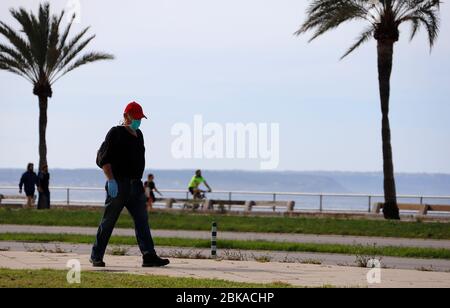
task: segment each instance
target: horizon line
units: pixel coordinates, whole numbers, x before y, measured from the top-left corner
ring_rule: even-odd
[[[383,174],[383,170],[375,171],[362,171],[340,170],[273,170],[260,170],[256,169],[252,170],[248,169],[214,169],[206,168],[200,170],[207,172],[237,172],[260,173],[341,173],[368,174]],[[450,177],[450,172],[432,172],[410,171],[399,171],[394,174],[401,175],[449,175]],[[64,168],[58,167],[56,168],[52,168],[49,170],[70,171],[77,171],[88,170],[90,171],[97,170],[101,172],[101,168],[90,167],[68,168]],[[151,170],[164,171],[195,171],[196,168],[156,168],[147,168],[143,170],[146,172]],[[15,167],[0,167],[0,170],[24,170],[27,168]]]

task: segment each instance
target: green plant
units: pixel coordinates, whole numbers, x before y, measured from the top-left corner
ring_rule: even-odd
[[[267,263],[272,261],[272,257],[268,255],[261,255],[259,256],[253,255],[254,260],[261,263]]]
[[[129,248],[125,248],[120,246],[115,246],[108,250],[108,252],[109,254],[115,256],[126,256],[128,253],[129,252]]]
[[[303,259],[305,260],[301,260],[300,263],[303,264],[320,265],[322,264],[322,261],[318,259]]]

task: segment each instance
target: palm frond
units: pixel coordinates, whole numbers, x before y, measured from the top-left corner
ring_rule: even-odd
[[[59,54],[53,69],[50,75],[52,77],[60,71],[64,66],[64,62],[69,55],[73,52],[73,50],[89,30],[90,28],[89,26],[82,31],[78,34],[66,44],[61,45],[61,41],[60,43],[60,47],[58,49]],[[64,32],[62,40],[67,40],[67,36]],[[70,30],[70,23],[67,29]]]
[[[8,64],[0,60],[0,70],[7,71],[15,74],[28,80],[28,78],[23,75],[22,72],[12,67]]]
[[[86,54],[69,66],[57,77],[50,83],[53,83],[68,73],[84,65],[99,61],[108,60],[113,60],[114,56],[110,54],[94,52],[93,52]]]
[[[364,5],[364,1],[356,0],[351,1],[345,0],[314,0],[307,11],[308,18],[294,35],[300,35],[306,32],[310,31],[314,32],[312,37],[309,41],[313,40],[327,32],[338,27],[344,23],[349,21],[358,19],[367,20],[367,16],[369,12],[368,7]]]
[[[16,61],[13,58],[0,54],[0,65],[2,69],[2,70],[6,70],[17,74],[25,78],[30,81],[32,81],[28,75],[27,71]]]
[[[412,41],[413,40],[420,29],[421,22],[420,21],[418,18],[412,18],[410,19],[411,23],[411,28],[410,41]]]
[[[46,63],[47,69],[46,74],[49,75],[53,70],[56,64],[59,55],[58,46],[57,46],[60,38],[59,31],[60,25],[62,20],[64,16],[64,11],[62,11],[59,17],[53,16],[51,25],[50,29],[50,33],[49,37]]]
[[[72,26],[75,20],[76,16],[77,15],[73,14],[62,35],[59,41],[58,49],[61,50],[62,50],[65,45],[70,32]]]
[[[440,26],[440,21],[439,14],[441,3],[441,1],[437,0],[416,0],[416,3],[409,3],[409,6],[407,6],[398,22],[399,25],[406,22],[410,22],[412,26],[411,34],[410,39],[412,40],[416,35],[421,26],[422,26],[426,29],[429,40],[430,49],[432,49],[439,34]]]
[[[83,51],[96,36],[92,35],[85,40],[80,43],[76,45],[72,45],[71,47],[66,49],[65,55],[62,59],[62,60],[59,64],[59,68],[62,68],[61,69],[65,67],[76,57]]]
[[[350,54],[362,45],[367,42],[373,37],[375,30],[373,26],[371,26],[369,27],[361,33],[355,44],[351,46],[341,58],[341,60],[348,56]]]
[[[20,53],[14,49],[6,45],[0,43],[0,56],[5,57],[6,57],[15,63],[16,65],[17,66],[21,68],[20,70],[28,79],[32,80],[34,76],[33,75],[33,71]]]
[[[42,45],[40,41],[40,36],[38,28],[40,27],[38,19],[31,13],[29,13],[23,8],[19,8],[18,10],[12,9],[10,11],[15,20],[21,25],[21,32],[25,35],[27,42],[28,47],[33,59],[34,64],[40,69],[44,66],[45,58],[43,57],[44,51],[40,50]]]
[[[32,55],[29,44],[15,31],[7,25],[0,21],[0,32],[11,44],[23,57],[27,62],[32,72],[35,79],[38,79],[38,74],[33,55]]]

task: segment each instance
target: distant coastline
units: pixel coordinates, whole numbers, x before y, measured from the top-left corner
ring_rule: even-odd
[[[383,192],[383,177],[382,172],[356,172],[334,171],[255,171],[233,170],[205,170],[205,175],[215,190],[243,190],[289,192],[313,192],[336,193],[359,193],[378,194]],[[396,175],[398,194],[450,195],[450,174],[428,173],[400,173]],[[102,187],[105,181],[101,169],[52,169],[52,185],[61,186]],[[156,174],[156,181],[159,187],[165,189],[185,189],[188,182],[194,170],[152,170],[146,171],[145,175],[150,172]],[[23,169],[13,168],[0,168],[0,186],[16,186]]]

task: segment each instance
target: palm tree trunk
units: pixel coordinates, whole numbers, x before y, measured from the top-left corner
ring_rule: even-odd
[[[41,170],[43,166],[47,165],[47,152],[46,135],[47,121],[47,117],[48,97],[45,95],[40,95],[39,98],[39,170]]]
[[[383,211],[385,219],[400,219],[397,201],[396,188],[394,174],[393,158],[391,142],[391,134],[389,118],[390,81],[392,70],[394,45],[394,41],[390,40],[378,40],[378,60],[379,88],[381,101],[382,117],[382,131],[383,153],[384,188],[385,202]]]

